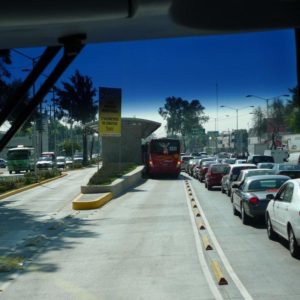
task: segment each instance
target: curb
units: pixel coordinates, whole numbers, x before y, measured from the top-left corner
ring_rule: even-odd
[[[92,200],[85,201],[79,199],[81,198],[83,194],[82,193],[77,196],[72,202],[72,208],[75,210],[87,210],[99,208],[106,204],[107,203],[113,198],[113,194],[110,192],[105,194],[99,198]]]
[[[61,175],[53,178],[47,179],[43,181],[26,186],[23,187],[15,190],[10,191],[0,195],[0,200],[1,200],[8,197],[22,192],[44,184],[55,180],[63,177],[69,174],[65,173]]]

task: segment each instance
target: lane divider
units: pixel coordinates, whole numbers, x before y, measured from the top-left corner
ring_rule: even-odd
[[[250,294],[237,275],[233,269],[227,258],[216,237],[205,215],[197,197],[194,192],[193,186],[191,188],[193,195],[194,193],[193,199],[197,205],[201,215],[201,219],[199,218],[194,218],[198,228],[199,228],[201,220],[202,218],[205,223],[206,228],[202,228],[207,230],[209,236],[214,246],[214,249],[220,258],[225,269],[232,280],[245,300],[254,300]],[[228,281],[224,277],[218,262],[213,260],[211,262],[211,267],[219,285],[227,285]]]
[[[213,250],[213,247],[212,247],[208,237],[209,236],[205,235],[202,237],[202,240],[205,250]]]
[[[212,260],[211,265],[213,271],[216,279],[219,285],[227,285],[228,283],[226,279],[224,277],[220,267],[218,261],[214,260]]]
[[[200,230],[205,230],[205,226],[201,220],[202,219],[198,219],[194,220],[196,221],[197,228]]]
[[[197,208],[193,208],[193,212],[195,216],[196,217],[200,217],[201,216],[200,213],[199,209],[196,207]]]

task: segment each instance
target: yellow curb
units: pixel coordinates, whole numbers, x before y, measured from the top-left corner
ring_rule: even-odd
[[[20,193],[41,185],[55,180],[63,177],[69,174],[65,173],[61,175],[56,177],[52,178],[36,183],[26,186],[23,187],[15,190],[10,191],[0,195],[0,200],[1,200],[10,196],[12,196],[16,194]]]
[[[215,260],[214,259],[211,263],[211,266],[215,276],[219,285],[227,285],[228,283],[226,279],[224,277],[220,268],[219,263]]]
[[[203,230],[205,229],[205,227],[201,220],[200,219],[196,219],[196,224],[198,229]]]
[[[101,207],[111,200],[112,200],[113,196],[114,195],[110,192],[97,199],[93,200],[85,201],[81,201],[80,199],[83,194],[79,194],[73,201],[72,204],[72,208],[75,210],[86,210],[99,208]]]
[[[202,240],[205,250],[211,250],[213,249],[208,238],[208,235],[207,237],[206,235],[202,237]]]

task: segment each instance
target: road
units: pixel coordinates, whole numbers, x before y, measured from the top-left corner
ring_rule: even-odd
[[[291,257],[284,242],[274,242],[268,240],[265,227],[263,222],[256,225],[244,226],[238,217],[233,216],[230,199],[218,190],[208,191],[197,181],[183,174],[179,179],[150,179],[126,194],[110,202],[100,209],[88,211],[74,212],[71,208],[71,202],[79,192],[79,186],[85,182],[96,169],[89,169],[80,171],[74,171],[68,176],[39,188],[16,195],[0,202],[0,238],[2,255],[9,252],[25,258],[24,270],[16,273],[0,273],[0,299],[254,299],[300,299],[300,286],[296,283],[300,277],[300,261]],[[228,284],[219,286],[211,267],[213,261],[217,262]],[[205,226],[204,230],[197,230],[192,204],[196,202]],[[213,250],[204,250],[202,240],[205,235],[210,241]]]

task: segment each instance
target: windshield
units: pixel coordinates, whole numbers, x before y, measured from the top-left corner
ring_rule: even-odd
[[[7,155],[8,160],[21,160],[28,159],[30,155],[30,151],[26,150],[10,150]]]
[[[153,140],[152,142],[151,140],[150,149],[151,153],[158,154],[167,154],[165,155],[172,154],[179,154],[180,152],[180,146],[179,141],[173,140]]]
[[[257,180],[250,182],[250,183],[247,190],[250,191],[256,191],[274,189],[279,189],[284,182],[288,180],[289,179],[284,179],[280,178],[282,179],[269,179]]]
[[[295,171],[300,171],[300,165],[294,165],[284,164],[286,165],[281,164],[280,166],[279,164],[279,170],[290,171],[288,170]]]

